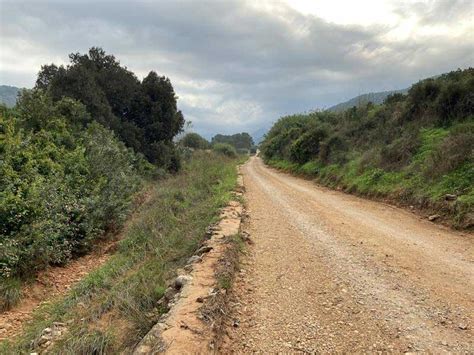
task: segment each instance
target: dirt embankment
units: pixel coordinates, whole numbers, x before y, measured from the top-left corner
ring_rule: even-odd
[[[22,289],[22,298],[19,304],[10,310],[0,313],[0,341],[14,336],[21,333],[24,325],[31,319],[34,312],[37,308],[46,303],[52,302],[56,299],[66,294],[75,284],[81,280],[91,272],[105,263],[108,259],[110,255],[107,251],[114,248],[115,242],[109,242],[104,244],[92,253],[74,260],[63,267],[52,267],[46,270],[39,272],[34,282],[25,285]]]
[[[253,158],[243,169],[245,181],[247,206],[250,222],[245,228],[255,243],[248,257],[244,258],[241,271],[234,287],[237,299],[233,306],[227,330],[228,337],[220,352],[255,352],[264,353],[287,352],[412,352],[417,351],[467,353],[474,353],[474,241],[472,233],[453,231],[422,219],[402,209],[320,187],[308,181],[278,172],[265,166],[259,158]]]

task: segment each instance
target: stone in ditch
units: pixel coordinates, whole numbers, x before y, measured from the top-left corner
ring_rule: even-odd
[[[188,275],[181,275],[177,277],[174,282],[174,287],[179,290],[180,289],[185,286],[188,282],[192,280],[192,277]]]
[[[191,256],[188,260],[187,263],[190,264],[197,262],[200,262],[202,260],[200,256],[196,255]]]
[[[202,247],[198,249],[196,253],[197,255],[201,255],[207,253],[213,249],[213,247],[209,246],[202,246]]]
[[[165,292],[164,295],[164,296],[167,300],[171,300],[174,296],[176,292],[176,290],[174,288],[170,287],[168,287]]]

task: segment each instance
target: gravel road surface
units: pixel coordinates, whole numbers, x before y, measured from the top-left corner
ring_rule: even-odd
[[[437,352],[474,353],[474,240],[472,234],[453,231],[425,220],[405,210],[320,187],[309,181],[288,175],[266,167],[259,157],[253,157],[243,168],[247,205],[250,218],[245,228],[254,243],[242,263],[242,269],[235,283],[236,302],[232,306],[233,325],[228,330],[229,338],[222,347],[223,352],[258,352],[263,353],[286,352],[415,352],[420,351]]]

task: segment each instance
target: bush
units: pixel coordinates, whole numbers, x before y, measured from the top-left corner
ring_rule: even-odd
[[[212,149],[216,152],[220,154],[222,154],[228,157],[235,158],[237,155],[236,149],[231,145],[226,143],[215,143],[212,147]]]
[[[161,148],[172,146],[173,138],[182,131],[184,123],[184,117],[177,107],[177,97],[169,79],[152,71],[141,81],[112,55],[108,54],[101,48],[93,47],[85,54],[75,53],[69,54],[70,62],[67,66],[46,65],[42,66],[37,79],[35,88],[48,92],[50,96],[42,98],[57,103],[67,97],[77,100],[85,106],[83,110],[91,114],[87,118],[77,114],[72,115],[77,124],[85,125],[92,119],[113,131],[117,137],[129,147],[143,154],[150,162],[158,164],[163,161],[173,160],[175,156],[169,157],[163,156],[168,152],[173,155],[174,151]],[[50,116],[48,110],[53,106],[50,104],[39,106],[22,103],[23,108],[32,113],[31,117],[37,117],[37,122],[28,119],[33,125]],[[168,165],[174,170],[178,164],[174,163]],[[44,110],[40,116],[39,108]]]
[[[449,134],[445,134],[440,140],[437,145],[435,145],[427,156],[423,172],[426,177],[433,178],[437,178],[457,169],[465,163],[470,161],[474,161],[474,122],[471,122],[453,127]]]
[[[324,129],[316,128],[309,131],[300,136],[290,147],[290,159],[295,162],[303,164],[312,159],[318,156],[320,148],[320,142],[326,138],[327,134]]]
[[[198,134],[196,133],[187,133],[179,142],[182,146],[194,149],[209,149],[210,147],[210,143],[204,138]]]
[[[150,164],[120,142],[112,132],[94,121],[84,130],[77,120],[83,121],[87,116],[85,109],[79,102],[69,99],[64,99],[54,104],[41,90],[25,92],[21,97],[16,111],[2,111],[0,118],[0,150],[2,157],[0,168],[0,232],[2,236],[0,247],[0,283],[15,277],[32,276],[33,272],[52,264],[64,264],[73,257],[88,250],[94,240],[108,230],[120,226],[128,211],[133,195],[142,185],[142,174],[151,173]]]

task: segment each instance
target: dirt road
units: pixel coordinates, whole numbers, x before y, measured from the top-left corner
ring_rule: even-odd
[[[254,243],[248,256],[244,258],[241,272],[237,279],[235,289],[237,302],[232,307],[234,321],[228,332],[230,337],[224,346],[223,352],[348,352],[377,351],[412,352],[416,351],[474,353],[474,239],[472,234],[455,232],[421,219],[406,211],[387,205],[319,187],[311,182],[278,172],[265,166],[259,158],[253,158],[243,168],[246,197],[250,218],[246,228]]]

